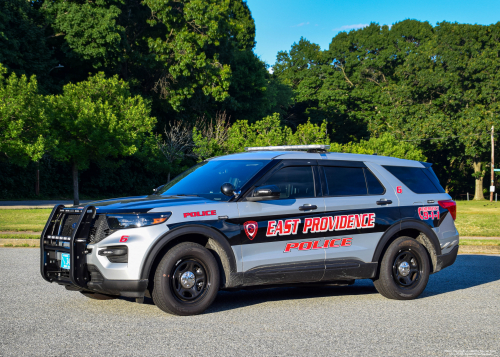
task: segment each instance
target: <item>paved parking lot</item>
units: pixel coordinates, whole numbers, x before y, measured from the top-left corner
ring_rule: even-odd
[[[220,292],[214,304],[205,314],[192,317],[178,317],[163,313],[150,302],[140,305],[128,300],[94,301],[56,285],[43,282],[39,272],[39,253],[37,249],[0,248],[0,356],[87,356],[91,355],[190,356],[233,356],[237,355],[276,356],[451,356],[500,355],[500,256],[472,255],[459,255],[455,265],[431,277],[429,284],[422,297],[413,301],[396,301],[385,299],[376,292],[371,281],[360,281],[350,287],[303,287],[231,292]]]

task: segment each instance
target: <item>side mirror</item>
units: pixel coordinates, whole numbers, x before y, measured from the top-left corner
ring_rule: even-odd
[[[235,189],[235,187],[230,183],[224,183],[221,187],[221,191],[224,195],[229,196],[233,196]]]
[[[250,202],[269,200],[279,199],[281,191],[280,190],[277,186],[273,185],[266,185],[268,186],[263,186],[255,188],[253,192],[248,196],[246,198],[247,201],[252,201]]]
[[[153,190],[153,194],[158,194],[158,192],[166,185],[162,185],[158,187],[154,189]]]

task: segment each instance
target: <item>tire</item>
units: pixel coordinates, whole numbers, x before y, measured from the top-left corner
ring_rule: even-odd
[[[373,280],[375,287],[380,294],[389,299],[404,300],[416,299],[424,290],[428,282],[430,271],[430,264],[427,251],[421,244],[411,237],[400,237],[393,241],[389,246],[384,255],[380,264],[380,273],[378,279]]]
[[[196,243],[186,242],[177,245],[167,252],[160,262],[155,273],[153,292],[152,297],[155,304],[162,310],[170,314],[186,316],[200,314],[210,306],[216,297],[220,286],[220,275],[218,265],[213,255],[204,247]]]
[[[116,296],[109,295],[98,293],[91,292],[87,291],[80,291],[80,293],[88,298],[95,300],[111,300],[119,298]]]

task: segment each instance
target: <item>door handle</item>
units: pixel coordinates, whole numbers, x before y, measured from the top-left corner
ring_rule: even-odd
[[[299,207],[299,210],[303,211],[310,210],[316,210],[318,206],[309,204],[304,204],[304,205]]]
[[[382,199],[378,201],[376,201],[377,206],[378,205],[381,205],[392,204],[392,200]]]

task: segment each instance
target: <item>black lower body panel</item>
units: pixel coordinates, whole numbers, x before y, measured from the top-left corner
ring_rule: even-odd
[[[276,264],[261,266],[249,270],[244,273],[244,285],[247,286],[296,283],[307,282],[317,282],[321,280],[324,272],[324,261],[303,261],[301,262]]]
[[[128,297],[143,297],[148,285],[148,279],[134,280],[112,280],[104,278],[96,266],[92,265],[87,265],[91,277],[90,280],[87,284],[87,289],[109,295],[118,295]]]
[[[370,279],[375,277],[377,273],[378,263],[366,263],[362,261],[349,259],[351,260],[332,260],[324,262],[303,262],[269,265],[254,268],[244,273],[244,286],[251,286],[277,284],[305,283],[316,282],[327,282],[350,281],[357,279]]]
[[[437,272],[447,267],[453,265],[457,257],[459,247],[457,244],[450,252],[446,254],[438,255],[437,257],[437,261],[436,268],[434,272]]]
[[[375,278],[377,273],[378,263],[371,262],[367,263],[357,260],[327,260],[325,266],[325,274],[321,280],[322,282],[333,281],[341,281],[361,279],[368,279]]]

